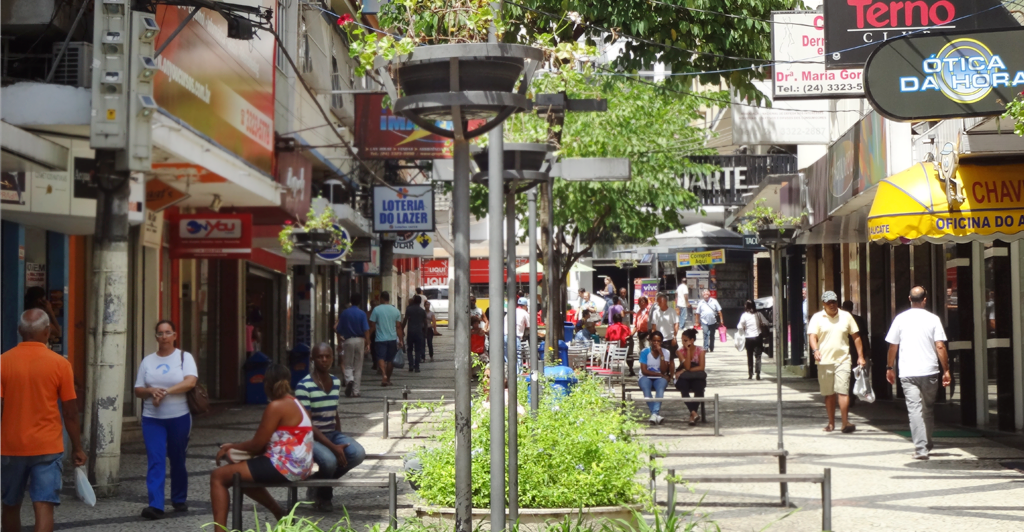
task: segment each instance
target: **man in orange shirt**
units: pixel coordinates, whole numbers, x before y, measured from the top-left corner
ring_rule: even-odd
[[[86,457],[80,442],[80,431],[72,367],[67,360],[47,348],[45,343],[50,335],[50,319],[43,310],[31,309],[22,314],[18,328],[23,341],[16,347],[0,355],[0,405],[2,420],[0,427],[0,482],[2,489],[2,525],[3,531],[21,531],[20,512],[22,499],[27,486],[35,514],[35,532],[51,532],[54,527],[54,506],[60,504],[59,494],[62,480],[63,430],[65,424],[73,445],[73,456],[76,466],[85,465]],[[64,420],[63,424],[58,402],[63,405]]]

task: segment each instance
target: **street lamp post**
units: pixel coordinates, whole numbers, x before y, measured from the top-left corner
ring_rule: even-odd
[[[529,257],[529,296],[531,305],[535,305],[538,300],[537,295],[537,260],[536,237],[537,202],[537,192],[535,188],[528,192],[528,233]],[[533,316],[531,316],[529,349],[530,353],[530,369],[533,375],[530,390],[530,404],[531,412],[535,417],[539,404],[539,397],[540,379],[544,373],[537,352],[538,343],[537,328]],[[531,314],[539,309],[531,308]]]

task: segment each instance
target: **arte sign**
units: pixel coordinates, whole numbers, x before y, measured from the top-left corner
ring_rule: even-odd
[[[680,179],[680,185],[695,194],[703,205],[745,205],[746,199],[742,196],[749,190],[757,188],[768,175],[796,173],[797,169],[797,157],[793,155],[721,155],[717,156],[694,156],[689,159],[695,163],[715,166],[719,169],[708,174],[685,174]]]
[[[962,32],[906,37],[887,42],[871,55],[866,69],[867,97],[877,111],[890,119],[902,121],[931,120],[978,116],[995,116],[1005,113],[1005,104],[1013,100],[1024,88],[1024,28],[966,33]]]
[[[926,33],[1018,27],[1020,26],[999,0],[919,0],[903,1],[881,0],[824,0],[825,32],[825,61],[827,69],[834,69],[863,66],[871,53],[885,41],[907,35],[922,35]]]
[[[432,257],[434,249],[434,237],[432,232],[405,232],[398,234],[398,238],[394,242],[394,254],[397,256],[419,256]]]
[[[822,13],[805,11],[772,12],[772,23],[773,95],[776,100],[791,99],[863,97],[862,71],[861,67],[838,70],[826,70],[825,51],[825,17]],[[826,121],[824,134],[818,137],[828,138],[828,126]],[[827,113],[815,113],[827,121]]]
[[[395,115],[390,108],[382,105],[384,94],[355,94],[355,112],[356,134],[355,143],[361,158],[368,159],[451,159],[451,154],[447,148],[450,140],[423,130],[404,117]],[[440,121],[436,124],[445,129],[451,129],[451,123]],[[476,127],[485,121],[479,120],[470,120],[470,128]]]
[[[449,263],[447,259],[442,259],[438,260],[433,260],[422,263],[420,268],[421,276],[421,286],[444,286],[448,284],[448,279]]]
[[[402,186],[373,186],[373,232],[417,232],[421,231],[432,232],[435,228],[433,185],[406,185]]]
[[[695,266],[724,264],[726,262],[725,255],[725,249],[717,250],[703,252],[685,252],[676,254],[676,268]]]
[[[252,250],[252,219],[250,214],[189,214],[170,217],[171,228],[170,233],[170,250],[171,258],[217,258],[250,259]]]

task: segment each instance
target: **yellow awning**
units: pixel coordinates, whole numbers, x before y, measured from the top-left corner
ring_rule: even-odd
[[[922,163],[880,182],[868,216],[868,232],[871,240],[899,241],[905,243],[921,240],[933,242],[955,242],[1003,240],[1016,240],[1024,237],[1024,164],[987,165],[961,164],[956,173],[957,191],[966,199],[952,210],[947,200],[946,185],[933,163]]]

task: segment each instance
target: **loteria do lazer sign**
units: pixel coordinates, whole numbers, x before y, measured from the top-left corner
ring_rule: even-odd
[[[171,229],[170,234],[170,255],[172,259],[195,258],[213,258],[250,259],[252,250],[252,214],[189,214],[170,216]]]
[[[1005,103],[1012,101],[1024,88],[1024,27],[1011,29],[910,36],[888,41],[871,54],[865,70],[866,95],[873,107],[885,117],[898,121],[911,121],[982,116],[996,116],[1005,113]]]

